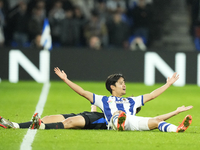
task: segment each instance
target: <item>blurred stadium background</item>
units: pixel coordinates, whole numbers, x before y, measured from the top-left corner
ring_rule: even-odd
[[[72,79],[77,80],[104,81],[107,75],[116,72],[120,72],[126,75],[128,81],[137,82],[144,82],[148,85],[152,85],[157,82],[165,82],[165,78],[176,71],[182,74],[182,85],[189,83],[200,85],[200,62],[200,56],[198,52],[199,34],[199,0],[183,0],[171,1],[163,0],[162,2],[158,0],[88,0],[84,1],[78,0],[54,0],[50,1],[40,0],[0,0],[0,29],[1,27],[0,46],[0,68],[1,66],[0,77],[3,80],[8,80],[12,82],[18,81],[19,79],[26,80],[34,79],[38,82],[44,82],[44,80],[54,80],[58,79],[53,72],[53,67],[58,66],[62,69],[67,71]],[[45,18],[49,20],[48,24],[50,28],[50,32],[44,33],[45,26],[44,22]],[[41,38],[47,36],[45,44],[41,42]],[[50,43],[51,47],[46,48],[46,43]],[[50,52],[42,52],[43,49],[48,49]]]
[[[128,89],[127,95],[138,95],[150,92],[165,83],[167,76],[171,76],[173,72],[177,71],[181,77],[176,87],[173,86],[158,99],[147,105],[142,110],[140,115],[147,116],[154,116],[171,111],[182,105],[193,105],[194,107],[189,113],[192,115],[194,120],[187,133],[181,134],[163,134],[156,130],[151,132],[129,132],[97,131],[63,130],[37,131],[36,135],[31,135],[34,141],[27,143],[28,147],[20,147],[28,130],[5,130],[0,127],[0,149],[37,149],[92,149],[123,149],[125,144],[127,149],[165,149],[199,149],[199,144],[198,140],[199,134],[199,97],[200,75],[200,32],[199,28],[200,14],[199,8],[200,4],[200,0],[107,0],[0,0],[0,98],[1,104],[0,115],[13,121],[21,122],[30,120],[36,108],[45,83],[50,82],[50,86],[44,108],[44,112],[41,110],[41,116],[64,113],[78,112],[90,110],[90,103],[86,101],[71,90],[54,74],[53,68],[58,66],[66,72],[69,78],[88,90],[97,93],[107,95],[104,85],[104,81],[109,74],[116,73],[123,73],[126,77]],[[41,38],[43,34],[44,23],[44,19],[48,19],[51,31],[49,35],[51,39],[52,48],[48,50],[41,42]],[[184,113],[168,121],[176,124],[188,113]]]
[[[179,0],[175,1],[171,0],[165,0],[161,1],[157,0],[84,0],[50,0],[0,0],[0,26],[1,30],[0,35],[0,41],[1,49],[5,47],[17,48],[42,49],[39,43],[43,26],[43,19],[48,18],[50,23],[53,46],[55,48],[64,48],[66,49],[70,47],[81,48],[87,48],[95,50],[102,49],[109,49],[114,50],[118,49],[123,50],[133,50],[173,51],[194,51],[199,50],[199,0]]]

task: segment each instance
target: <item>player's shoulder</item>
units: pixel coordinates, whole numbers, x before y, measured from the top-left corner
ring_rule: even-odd
[[[125,98],[129,98],[134,99],[137,98],[142,98],[143,96],[144,95],[140,95],[138,96],[130,96]]]
[[[94,93],[94,97],[97,98],[101,99],[105,98],[109,98],[113,96],[108,96],[95,94]]]
[[[126,98],[130,101],[131,100],[135,101],[144,99],[143,98],[143,95],[138,95],[140,96],[134,96],[128,97]]]

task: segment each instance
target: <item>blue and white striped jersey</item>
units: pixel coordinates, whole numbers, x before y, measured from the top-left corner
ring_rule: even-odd
[[[113,96],[108,96],[110,97],[99,95],[93,94],[93,104],[97,106],[103,111],[106,118],[109,123],[113,113],[114,113],[119,110],[121,110],[125,112],[126,114],[135,115],[136,113],[136,109],[144,105],[143,102],[143,95],[135,97],[122,98]]]

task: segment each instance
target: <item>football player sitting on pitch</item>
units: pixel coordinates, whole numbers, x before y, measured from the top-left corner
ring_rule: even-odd
[[[31,124],[31,128],[50,129],[55,129],[59,128],[61,129],[66,128],[81,129],[79,128],[92,129],[106,129],[106,123],[105,119],[101,118],[100,116],[104,114],[100,113],[97,116],[93,113],[86,113],[86,117],[80,114],[78,115],[80,116],[72,115],[76,117],[70,117],[72,116],[70,115],[59,115],[47,116],[43,118],[42,119],[42,120],[39,119],[37,113],[33,116],[33,123],[31,122],[23,123],[19,124],[19,125],[14,123],[15,127],[16,128],[20,127],[21,128],[28,128]],[[154,125],[158,122],[155,121],[165,120],[181,112],[188,110],[192,108],[192,106],[186,107],[182,106],[182,107],[177,108],[177,110],[168,114],[167,114],[153,118],[154,119],[147,118],[143,118],[143,117],[139,119],[143,119],[147,122],[146,120],[150,120],[149,126],[150,125]],[[113,116],[111,120],[112,120],[114,126],[113,127],[115,130],[115,126],[120,130],[124,130],[125,119],[126,117],[124,113],[122,111],[122,115],[119,120],[119,124],[117,121],[118,121],[119,111],[117,111]],[[141,107],[143,99],[138,101],[134,101],[137,103],[133,104],[133,100],[132,103],[133,105],[131,106],[134,111],[134,115],[137,109]],[[179,127],[181,129],[177,130],[177,127],[172,125],[176,131],[185,131],[188,126],[186,127],[181,124]],[[63,72],[59,72],[61,71],[57,68],[55,68],[56,75],[57,73],[59,77],[63,75],[65,76],[67,75]],[[144,125],[148,126],[147,124],[143,124],[143,120],[137,125],[140,126],[139,129],[133,129],[136,130],[147,130],[142,128]],[[5,126],[5,124],[9,124],[10,123],[3,118],[1,118],[1,122],[0,126]],[[187,116],[184,120],[183,122],[189,123],[190,126],[191,121],[191,117]],[[99,126],[98,124],[94,125],[92,121],[100,123],[96,120],[100,120],[103,121],[104,119],[104,123]],[[162,127],[166,127],[164,129],[168,129],[166,128],[170,125],[163,122],[164,126],[160,126]],[[159,89],[158,89],[151,93],[156,93],[160,90],[163,90],[163,88]],[[112,84],[112,85],[116,83],[119,79],[114,79],[117,81]],[[153,129],[155,127],[149,127],[149,129]],[[147,96],[149,94],[145,94],[143,97]],[[135,97],[130,98],[132,97],[128,98],[130,100]],[[72,83],[76,86],[78,86],[76,84]],[[118,103],[116,106],[118,107]],[[121,76],[117,78],[119,78],[122,76],[120,75]],[[126,100],[125,98],[122,99]],[[121,103],[120,101],[119,104]]]
[[[137,108],[143,106],[147,102],[155,98],[161,94],[171,86],[175,82],[179,79],[179,75],[175,72],[172,77],[167,79],[166,84],[159,88],[148,94],[141,95],[136,97],[129,97],[127,98],[121,97],[126,94],[126,88],[124,76],[120,74],[114,74],[109,76],[106,81],[106,88],[112,95],[108,97],[106,96],[98,95],[88,91],[86,91],[82,88],[68,79],[66,74],[63,70],[61,71],[58,67],[54,69],[55,73],[72,89],[77,93],[87,99],[93,104],[99,107],[104,113],[106,119],[108,123],[113,125],[119,130],[141,130],[139,131],[147,130],[158,129],[163,132],[184,132],[188,128],[192,121],[192,117],[189,115],[185,117],[183,121],[178,127],[172,124],[163,121],[183,111],[190,110],[193,106],[183,107],[178,108],[177,110],[167,114],[152,118],[146,117],[141,117],[135,116]],[[111,120],[112,117],[112,122]]]

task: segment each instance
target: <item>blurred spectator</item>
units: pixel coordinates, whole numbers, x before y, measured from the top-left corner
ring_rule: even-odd
[[[99,15],[100,20],[106,23],[106,22],[112,18],[112,14],[108,12],[106,5],[106,1],[104,0],[98,0],[97,4],[96,2],[95,10],[97,10]]]
[[[132,17],[133,21],[133,33],[135,37],[138,37],[143,38],[148,42],[149,35],[151,23],[152,22],[151,20],[153,16],[153,11],[152,13],[151,5],[147,5],[146,0],[138,0],[138,3],[136,7],[131,11],[129,15]]]
[[[108,23],[109,40],[109,43],[111,46],[118,47],[128,48],[128,39],[130,31],[129,27],[126,23],[122,21],[122,14],[119,12],[117,12],[113,14],[113,19],[109,22]]]
[[[200,11],[199,13],[200,8],[200,4],[199,0],[186,0],[187,7],[189,15],[189,22],[190,30],[189,28],[190,33],[193,38],[195,37],[195,27],[199,25],[200,23]]]
[[[97,11],[93,10],[92,13],[92,15],[89,22],[86,25],[84,29],[84,35],[89,45],[90,38],[94,36],[98,37],[103,46],[107,46],[108,44],[108,34],[107,27],[105,23],[99,19],[99,13],[98,15]]]
[[[76,21],[77,21],[80,26],[79,25],[80,34],[79,45],[81,46],[85,46],[86,44],[85,38],[84,35],[84,27],[88,20],[86,18],[82,12],[81,8],[79,6],[75,6],[74,9],[74,17]]]
[[[27,4],[23,2],[20,2],[17,8],[16,9],[16,13],[13,17],[15,24],[13,26],[14,30],[13,39],[17,44],[17,46],[24,47],[25,47],[28,41],[29,41],[28,38],[28,27],[27,23],[29,19],[27,15]]]
[[[60,40],[62,45],[65,46],[77,46],[79,44],[80,34],[80,26],[79,22],[75,19],[73,18],[74,12],[73,14],[73,10],[69,9],[65,11],[65,17],[63,21],[62,19],[61,26]]]
[[[90,39],[89,43],[89,47],[94,50],[100,50],[101,48],[101,43],[100,39],[96,36],[92,36]]]
[[[16,7],[18,7],[19,3],[22,2],[26,3],[30,1],[31,0],[5,0],[8,1],[9,5],[9,10],[11,10]]]
[[[0,47],[2,47],[3,46],[5,41],[4,32],[5,18],[3,11],[3,8],[4,4],[3,0],[0,0]]]
[[[45,5],[46,15],[48,18],[50,10],[52,9],[57,1],[61,1],[62,3],[62,0],[45,0]]]
[[[146,51],[147,48],[145,44],[147,43],[145,42],[144,38],[132,36],[129,38],[130,48],[130,50],[133,51],[137,50]]]
[[[82,11],[85,17],[88,19],[91,17],[91,12],[94,8],[95,4],[95,0],[71,0],[74,6],[78,6]]]
[[[37,34],[33,40],[31,42],[30,47],[35,49],[39,50],[43,49],[43,47],[40,43],[41,39],[41,34]]]
[[[73,10],[74,6],[72,2],[70,1],[72,0],[62,0],[63,5],[63,9],[66,10]]]
[[[51,28],[52,41],[57,43],[58,42],[59,44],[60,40],[61,26],[62,19],[63,20],[65,17],[65,10],[64,12],[62,1],[56,1],[52,9],[50,10],[49,15],[49,20]]]
[[[44,0],[38,0],[36,4],[36,8],[37,8],[41,9],[42,13],[43,14],[41,14],[44,19],[46,16],[46,4]]]
[[[134,8],[137,4],[139,1],[140,0],[127,0],[127,4],[129,8]],[[146,4],[152,4],[153,2],[153,0],[146,0]]]
[[[186,0],[187,7],[189,15],[189,30],[191,37],[192,35],[192,39],[194,42],[194,44],[196,48],[196,50],[200,51],[200,1],[198,0]]]
[[[126,4],[125,0],[107,0],[106,3],[107,8],[110,13],[113,13],[117,11],[122,13],[126,12]]]
[[[35,39],[36,35],[40,34],[42,33],[43,25],[44,18],[43,13],[43,9],[41,8],[37,8],[37,7],[33,9],[31,18],[29,22],[28,27],[30,39],[31,40]]]
[[[46,4],[45,0],[29,0],[27,11],[29,15],[32,15],[32,12],[34,8],[38,8],[42,9],[42,15],[45,15],[42,17],[46,16]]]

